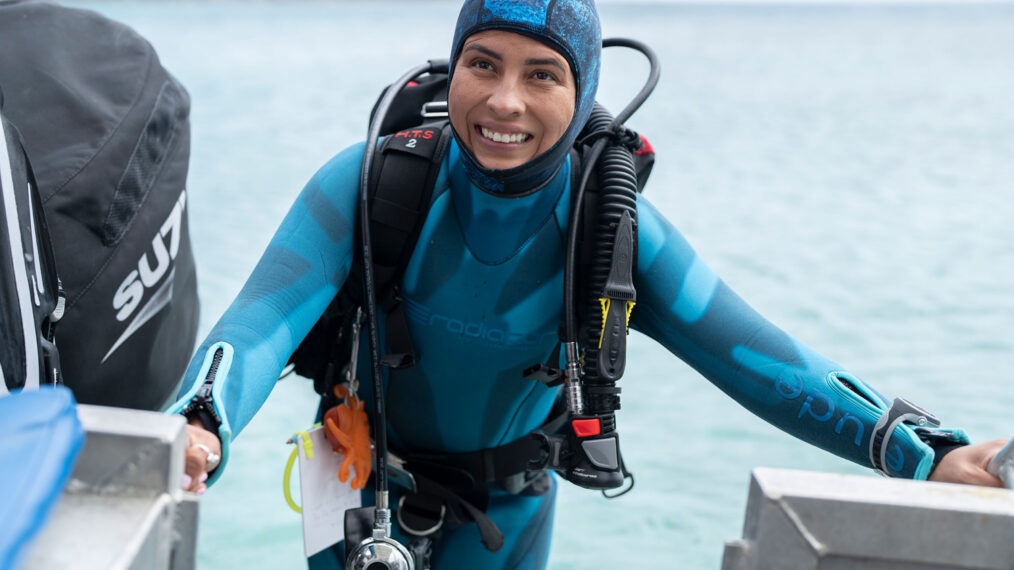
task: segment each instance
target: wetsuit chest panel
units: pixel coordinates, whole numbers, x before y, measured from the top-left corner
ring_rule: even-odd
[[[525,236],[517,229],[529,222],[510,222],[513,208],[533,208],[514,199],[500,199],[505,211],[494,221],[491,216],[485,231],[498,236],[501,223],[507,230],[504,249],[514,252],[493,265],[478,257],[467,242],[460,220],[470,218],[461,208],[475,205],[459,203],[454,199],[462,194],[451,189],[442,192],[434,201],[402,284],[405,310],[418,358],[417,367],[393,374],[389,389],[390,419],[395,438],[402,446],[435,450],[467,451],[494,446],[520,437],[543,422],[552,404],[554,391],[522,376],[522,370],[535,363],[544,361],[556,346],[562,314],[562,273],[565,237],[555,222],[554,209],[568,206],[565,200],[541,208],[540,220]]]

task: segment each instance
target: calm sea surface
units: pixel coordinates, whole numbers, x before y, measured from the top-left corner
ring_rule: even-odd
[[[646,192],[726,281],[771,320],[890,395],[905,395],[980,439],[1014,436],[1014,225],[1014,6],[894,7],[711,7],[603,4],[604,35],[637,37],[655,47],[665,67],[656,93],[629,124],[651,139],[659,159]],[[147,37],[192,96],[193,142],[188,204],[203,303],[201,333],[205,334],[239,289],[289,205],[309,176],[335,152],[365,136],[365,118],[379,90],[404,70],[429,57],[446,57],[458,4],[420,2],[192,3],[83,3],[132,26]],[[869,472],[794,440],[759,421],[653,342],[634,337],[619,419],[627,463],[637,476],[636,490],[610,502],[589,491],[563,486],[555,528],[551,568],[719,568],[724,540],[740,536],[750,470],[758,465],[854,473]],[[302,552],[300,518],[284,505],[281,482],[289,435],[311,422],[316,399],[308,382],[291,378],[282,383],[235,444],[227,475],[202,501],[199,568],[300,568]],[[623,106],[647,71],[639,57],[607,52],[600,99],[615,111]]]

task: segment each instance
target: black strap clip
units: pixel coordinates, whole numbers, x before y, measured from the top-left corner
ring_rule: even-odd
[[[549,433],[539,430],[535,430],[529,434],[540,444],[540,455],[530,460],[528,466],[530,471],[547,470],[563,471],[569,467],[573,454],[569,447],[569,441],[565,435]]]
[[[544,384],[548,387],[555,387],[560,385],[564,382],[565,378],[561,370],[542,363],[539,363],[524,370],[523,375],[526,379],[536,380]]]
[[[392,353],[381,356],[380,363],[384,366],[396,370],[401,370],[413,367],[416,363],[415,356],[410,353]]]
[[[903,423],[907,423],[919,428],[934,427],[940,426],[940,420],[931,413],[903,398],[896,398],[891,405],[878,420],[874,427],[871,437],[869,451],[869,457],[872,465],[877,471],[886,476],[890,476],[887,470],[887,450],[886,445],[896,427]]]

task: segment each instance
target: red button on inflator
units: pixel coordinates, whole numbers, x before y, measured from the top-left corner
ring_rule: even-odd
[[[579,437],[585,437],[597,435],[601,433],[600,419],[596,418],[592,418],[590,419],[576,419],[572,421],[572,426],[575,434]]]

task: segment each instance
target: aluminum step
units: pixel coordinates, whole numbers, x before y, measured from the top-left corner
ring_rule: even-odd
[[[85,570],[190,570],[195,567],[198,506],[197,497],[181,491],[184,454],[187,442],[183,418],[159,413],[98,406],[78,405],[78,415],[86,432],[86,441],[69,482],[50,518],[27,552],[23,569],[28,570],[71,568]]]
[[[1004,489],[846,475],[761,468],[754,470],[751,481],[742,539],[726,542],[722,570],[1008,570],[1014,568],[1014,492]]]

